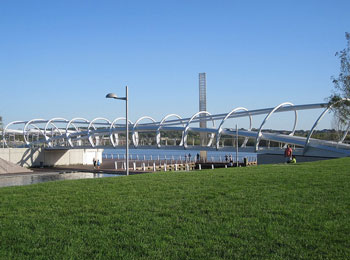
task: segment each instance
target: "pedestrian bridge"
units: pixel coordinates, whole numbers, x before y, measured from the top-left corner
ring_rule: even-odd
[[[145,115],[134,122],[129,121],[129,130],[131,135],[130,148],[155,149],[174,149],[219,150],[236,151],[235,145],[223,146],[223,137],[239,141],[239,150],[247,152],[268,153],[282,153],[286,144],[290,144],[294,147],[296,154],[315,156],[338,157],[350,155],[350,145],[344,142],[350,128],[345,131],[339,141],[321,140],[312,138],[315,129],[324,116],[330,110],[326,103],[295,105],[289,102],[285,102],[272,108],[249,110],[243,107],[236,107],[227,113],[219,114],[212,114],[207,111],[201,111],[188,118],[183,118],[176,114],[169,114],[159,121]],[[114,148],[124,148],[126,141],[125,136],[126,126],[124,117],[118,117],[112,121],[108,119],[101,117],[90,120],[83,118],[66,119],[58,117],[50,119],[34,119],[27,121],[15,121],[6,125],[2,132],[2,147],[6,148],[17,147],[45,147],[45,149],[72,149],[93,148],[97,149]],[[289,129],[288,134],[264,131],[264,126],[273,114],[289,112],[294,112],[292,117],[293,127]],[[322,113],[316,120],[306,136],[294,136],[298,121],[298,111],[322,109]],[[224,128],[224,123],[230,119],[248,117],[249,125],[241,129]],[[257,128],[253,128],[254,118],[263,115],[264,118]],[[207,127],[201,128],[196,125],[203,121],[207,121]],[[200,145],[198,136],[202,136]],[[276,144],[271,147],[271,143]]]

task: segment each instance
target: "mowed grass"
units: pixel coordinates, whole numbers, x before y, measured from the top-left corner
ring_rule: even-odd
[[[350,259],[350,158],[341,159],[292,165],[266,165],[255,167],[223,169],[189,172],[173,172],[148,174],[124,177],[43,183],[29,186],[0,188],[0,259],[236,259]]]

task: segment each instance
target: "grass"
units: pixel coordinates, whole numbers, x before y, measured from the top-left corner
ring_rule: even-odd
[[[256,167],[223,169],[189,172],[175,172],[148,174],[122,177],[45,183],[19,187],[0,188],[0,259],[235,259],[350,259],[350,158],[341,159],[292,165],[265,165]]]

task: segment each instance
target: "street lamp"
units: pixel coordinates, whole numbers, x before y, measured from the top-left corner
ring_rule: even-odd
[[[110,98],[124,100],[126,101],[126,159],[126,174],[128,177],[129,173],[129,141],[128,120],[128,86],[125,87],[126,93],[125,97],[117,97],[117,95],[113,93],[110,93],[106,95],[106,98]]]

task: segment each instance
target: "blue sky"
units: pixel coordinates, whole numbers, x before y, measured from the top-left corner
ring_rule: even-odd
[[[124,95],[124,86],[129,85],[130,117],[133,121],[144,115],[152,116],[157,120],[170,113],[176,113],[184,117],[189,117],[198,111],[198,72],[207,72],[207,108],[210,113],[225,113],[238,106],[254,109],[272,107],[287,101],[298,104],[323,102],[332,90],[331,76],[339,73],[339,60],[333,54],[345,47],[345,32],[350,30],[350,1],[191,1],[29,1],[1,0],[0,5],[0,84],[1,92],[0,113],[6,123],[15,120],[28,120],[34,118],[64,117],[68,119],[79,116],[89,119],[101,116],[111,119],[124,115],[124,103],[105,99],[105,94],[111,92]],[[292,119],[293,113],[287,113],[283,116],[275,115],[269,126],[277,128],[290,128],[286,118]],[[304,115],[298,128],[310,128],[321,111]],[[320,127],[330,127],[326,119]]]

